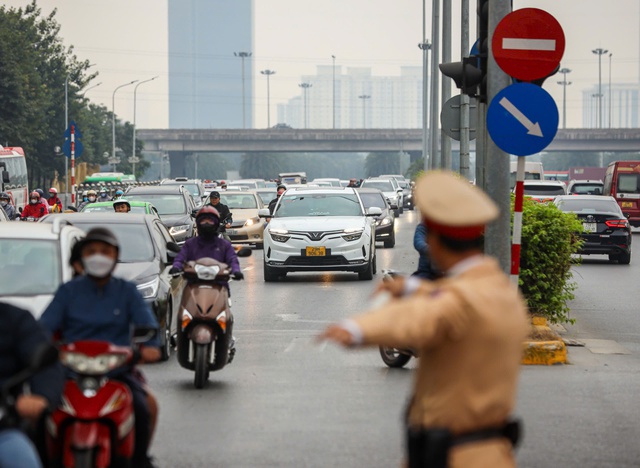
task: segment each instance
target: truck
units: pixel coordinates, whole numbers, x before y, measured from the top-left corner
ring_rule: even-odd
[[[279,173],[279,178],[281,183],[286,185],[291,184],[307,184],[307,176],[305,172],[287,172],[285,173]]]
[[[607,168],[601,167],[570,167],[568,180],[604,180]]]

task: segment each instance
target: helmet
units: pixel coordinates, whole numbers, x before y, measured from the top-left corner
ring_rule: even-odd
[[[131,206],[128,200],[124,199],[125,198],[121,198],[113,202],[114,211],[115,209],[117,212],[116,207],[119,205],[123,205],[123,204],[127,206],[129,211],[131,210]]]
[[[101,193],[99,194],[106,193],[107,193],[107,189],[103,187],[101,188],[100,188],[99,192]]]
[[[10,200],[10,195],[9,197],[8,193],[4,192],[0,192],[0,199],[3,199]]]
[[[212,206],[207,205],[200,209],[196,215],[196,221],[197,223],[198,219],[204,216],[211,216],[215,217],[219,222],[220,220],[220,215],[217,209]]]
[[[90,195],[97,195],[97,192],[95,190],[91,189],[92,190],[88,190],[87,193],[88,197]]]
[[[58,193],[57,189],[52,187],[52,188],[49,189],[49,193],[57,194]]]
[[[210,198],[220,198],[220,193],[217,191],[211,191],[210,194]]]
[[[113,233],[113,232],[106,228],[102,227],[97,227],[90,230],[85,237],[85,238],[80,241],[81,247],[79,247],[80,251],[87,244],[91,242],[98,241],[112,246],[119,250],[119,245],[117,239]]]
[[[40,193],[37,191],[35,190],[30,193],[30,198],[37,198],[39,200],[41,197]]]
[[[44,191],[41,189],[36,189],[35,191],[39,194],[40,198],[44,198]]]
[[[115,193],[115,195],[120,196],[124,195],[124,192],[122,190],[118,189]]]
[[[287,189],[285,185],[281,184],[280,184],[277,186],[277,190],[283,189],[285,190]]]
[[[89,191],[85,190],[82,192],[82,196],[87,196],[88,192]]]

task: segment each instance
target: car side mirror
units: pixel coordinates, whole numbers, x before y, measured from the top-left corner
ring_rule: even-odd
[[[404,189],[400,188],[396,190],[397,193],[401,193],[404,191],[402,190]]]
[[[390,209],[393,210],[398,210],[398,205],[394,203],[392,204],[390,204]]]
[[[252,250],[246,247],[241,247],[236,253],[238,257],[248,257],[252,255]]]
[[[191,216],[195,218],[199,210],[200,209],[193,209],[191,212]]]
[[[258,210],[258,216],[261,218],[271,218],[272,216],[269,209],[268,208],[265,208]]]
[[[366,216],[379,216],[383,213],[382,212],[381,208],[377,207],[371,207],[366,210]]]

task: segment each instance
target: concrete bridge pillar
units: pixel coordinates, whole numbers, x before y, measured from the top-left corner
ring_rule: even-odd
[[[170,151],[168,152],[170,163],[170,178],[173,178],[186,176],[186,158],[189,153],[182,151]]]

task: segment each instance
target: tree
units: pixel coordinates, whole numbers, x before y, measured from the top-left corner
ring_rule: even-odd
[[[400,170],[400,163],[398,154],[394,152],[395,153],[370,153],[365,160],[365,173],[367,177],[374,177],[383,174],[399,174]]]

